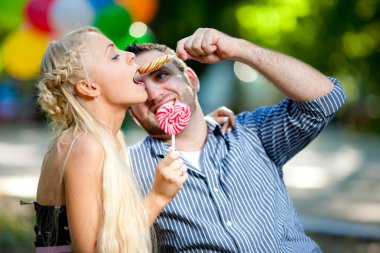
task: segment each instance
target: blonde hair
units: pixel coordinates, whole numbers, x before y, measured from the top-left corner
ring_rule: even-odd
[[[133,178],[122,132],[119,131],[116,138],[109,129],[93,118],[77,100],[75,86],[78,81],[88,78],[83,59],[88,60],[88,56],[81,57],[86,52],[84,35],[88,32],[100,32],[95,28],[87,27],[75,30],[58,41],[51,42],[48,47],[42,60],[38,85],[38,103],[51,121],[52,130],[55,137],[49,147],[48,152],[54,148],[59,148],[59,144],[63,142],[66,135],[71,135],[75,138],[79,136],[88,134],[93,136],[102,144],[105,154],[102,175],[103,176],[101,198],[102,218],[97,241],[97,251],[103,253],[131,252],[142,253],[152,252],[152,246],[149,227],[145,218],[141,195]],[[65,167],[65,163],[61,168],[58,188],[61,192],[63,174]],[[69,156],[70,150],[66,157],[66,162]]]

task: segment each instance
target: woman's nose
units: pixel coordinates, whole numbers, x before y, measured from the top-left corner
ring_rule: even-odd
[[[130,52],[126,52],[127,56],[127,63],[130,65],[134,64],[134,61],[136,57],[134,53]]]

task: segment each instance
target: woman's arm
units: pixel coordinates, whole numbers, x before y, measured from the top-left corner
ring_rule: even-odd
[[[179,152],[174,152],[170,149],[167,157],[160,161],[160,162],[156,167],[156,172],[151,192],[144,198],[144,205],[146,212],[148,224],[152,224],[159,214],[164,207],[174,198],[177,193],[182,187],[188,176],[186,171],[186,167],[180,157]]]

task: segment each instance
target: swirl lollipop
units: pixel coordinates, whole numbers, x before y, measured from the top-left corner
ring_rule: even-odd
[[[146,74],[144,73],[152,72],[160,68],[170,60],[173,56],[168,55],[164,55],[164,56],[157,59],[144,66],[142,66],[138,68],[138,72],[141,74]]]
[[[181,132],[190,120],[191,113],[190,109],[187,105],[182,103],[179,103],[174,105],[166,104],[160,107],[157,111],[156,115],[159,125],[164,132],[172,137],[172,145],[174,151],[175,149],[175,135]]]

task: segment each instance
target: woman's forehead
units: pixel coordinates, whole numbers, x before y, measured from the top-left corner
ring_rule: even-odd
[[[105,51],[108,46],[109,45],[114,43],[109,39],[103,35],[99,33],[95,32],[87,32],[85,36],[86,41],[91,48],[96,49],[98,49],[96,50],[96,52],[105,53]],[[101,49],[104,48],[104,50]],[[97,50],[99,50],[101,51],[98,51]]]

